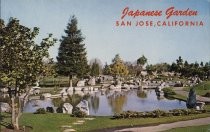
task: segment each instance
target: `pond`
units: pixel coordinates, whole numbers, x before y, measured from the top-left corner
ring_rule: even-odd
[[[48,99],[42,100],[30,100],[30,101],[26,103],[25,107],[23,108],[23,112],[35,112],[37,108],[55,107],[59,107],[61,103],[68,102],[75,106],[83,99],[89,100],[88,101],[90,115],[101,116],[109,116],[114,114],[115,113],[120,113],[120,112],[129,110],[134,111],[151,111],[156,109],[167,110],[175,109],[180,108],[186,108],[186,103],[182,101],[176,100],[170,100],[163,97],[161,97],[161,98],[157,96],[155,90],[148,90],[140,91],[136,90],[122,91],[117,91],[109,90],[107,91],[100,91],[88,93],[84,94],[83,92],[81,95],[81,90],[79,93],[75,93],[67,98]]]

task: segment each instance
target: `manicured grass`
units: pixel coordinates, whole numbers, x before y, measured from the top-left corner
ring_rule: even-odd
[[[170,130],[164,131],[167,132],[209,132],[210,130],[210,125],[204,125],[200,126],[196,126],[181,128],[175,128]]]
[[[162,118],[138,118],[126,119],[114,120],[110,118],[112,117],[93,117],[96,119],[92,120],[85,120],[85,123],[82,125],[73,125],[73,122],[75,122],[79,120],[83,120],[82,118],[70,117],[70,115],[66,114],[58,114],[54,113],[54,114],[49,113],[45,114],[39,114],[25,113],[21,116],[20,120],[20,124],[23,126],[29,126],[33,128],[32,132],[43,132],[41,131],[48,132],[58,132],[64,130],[64,129],[60,127],[64,125],[72,126],[72,128],[78,131],[92,131],[96,130],[112,128],[121,127],[145,126],[153,125],[157,124],[174,122],[183,120],[187,120],[199,118],[206,117],[210,116],[210,114],[208,113],[194,115],[184,116],[160,117]],[[11,118],[10,114],[3,114],[4,116],[3,120],[1,122],[1,126],[3,129],[2,124],[10,124]]]
[[[136,118],[131,119],[127,119],[115,120],[111,119],[111,117],[95,117],[95,119],[90,121],[88,120],[82,125],[72,125],[72,123],[78,120],[83,120],[80,118],[70,117],[69,115],[65,114],[34,114],[24,113],[21,117],[20,121],[22,125],[28,126],[32,126],[34,132],[41,132],[39,131],[52,132],[60,131],[63,129],[59,128],[63,125],[68,125],[72,126],[72,128],[78,131],[91,131],[101,129],[109,128],[126,126],[127,127],[147,125],[152,125],[156,124],[173,122],[181,120],[187,120],[204,117],[210,116],[208,113],[195,115],[185,116],[168,117],[154,118],[142,118],[134,119]]]
[[[20,124],[25,126],[29,126],[33,127],[33,132],[43,132],[41,131],[48,132],[54,132],[61,131],[61,126],[64,125],[71,125],[75,120],[76,122],[77,118],[71,117],[69,115],[65,114],[49,114],[51,113],[45,114],[39,114],[25,113],[21,116],[20,120]]]
[[[177,92],[174,92],[173,88],[169,87],[167,88],[165,88],[163,89],[165,97],[169,99],[176,99],[184,101],[188,100],[187,99],[187,97],[176,93]]]
[[[195,86],[194,86],[196,93],[197,94],[202,96],[206,94],[208,92],[210,92],[210,81],[206,81],[204,82],[203,82]],[[190,89],[190,87],[186,87],[188,88],[184,88],[184,90],[189,91]]]
[[[182,95],[176,94],[175,95],[171,95],[171,99],[172,98],[180,100],[185,101],[187,100],[187,97]]]

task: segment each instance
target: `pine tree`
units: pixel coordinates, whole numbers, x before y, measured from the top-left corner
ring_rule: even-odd
[[[193,88],[191,88],[189,92],[188,98],[186,104],[188,109],[189,108],[194,108],[196,105],[196,96],[195,89]]]
[[[89,67],[87,63],[86,52],[85,44],[83,43],[84,39],[84,38],[82,35],[81,30],[78,29],[77,24],[77,18],[76,20],[75,16],[72,16],[70,21],[67,25],[67,29],[65,30],[66,36],[62,36],[61,42],[58,53],[57,60],[57,69],[59,74],[61,75],[68,76],[69,78],[69,86],[72,87],[72,77],[75,76],[80,77],[78,78],[84,77],[87,73],[89,69]]]
[[[91,68],[91,74],[90,72],[91,76],[99,76],[100,72],[100,67],[96,60],[95,61],[92,65]]]

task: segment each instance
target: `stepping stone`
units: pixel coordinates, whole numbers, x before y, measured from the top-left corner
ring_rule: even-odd
[[[84,123],[76,122],[74,123],[72,124],[74,125],[82,125]]]
[[[71,129],[66,129],[62,132],[75,132],[77,130]]]
[[[94,120],[96,118],[83,118],[86,120]]]
[[[60,127],[64,128],[71,128],[73,126],[64,125]]]
[[[86,121],[82,120],[80,120],[76,122],[80,123],[84,123]]]

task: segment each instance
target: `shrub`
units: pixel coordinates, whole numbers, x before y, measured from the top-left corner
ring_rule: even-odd
[[[53,107],[47,107],[46,110],[47,112],[54,113],[54,111]]]
[[[56,110],[57,113],[63,113],[62,107],[58,107]]]
[[[114,114],[113,119],[118,119],[135,118],[158,118],[162,117],[179,116],[184,115],[195,114],[199,114],[207,112],[205,111],[207,110],[202,110],[198,111],[194,109],[176,109],[168,111],[156,110],[148,112],[139,112],[127,111],[120,113],[118,113]]]
[[[82,118],[87,116],[87,114],[79,109],[77,106],[73,111],[72,114],[73,117],[77,117]]]
[[[34,114],[46,114],[46,110],[43,108],[39,108],[39,110],[38,108]]]
[[[159,117],[166,115],[165,113],[167,112],[157,109],[159,110],[155,110],[153,111],[154,117],[160,118]]]

